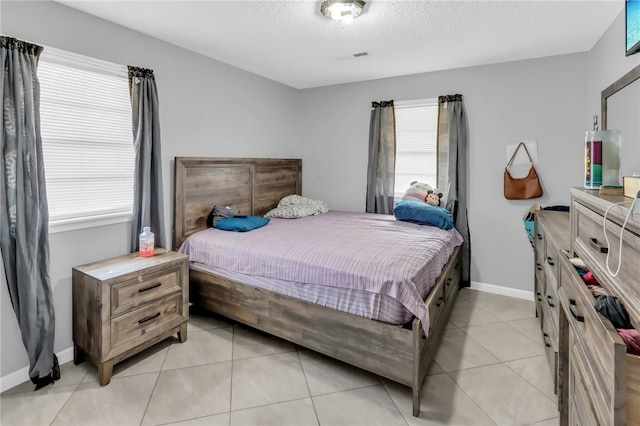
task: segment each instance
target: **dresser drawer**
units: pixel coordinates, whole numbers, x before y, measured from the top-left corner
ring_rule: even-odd
[[[139,344],[154,337],[159,334],[174,326],[179,326],[187,320],[180,315],[182,300],[181,294],[176,294],[146,305],[136,310],[112,319],[111,324],[111,338],[112,352],[108,355],[113,356],[118,353],[121,349],[129,349],[133,343]]]
[[[606,241],[603,226],[603,216],[574,201],[575,216],[577,221],[576,250],[590,262],[593,271],[612,291],[618,297],[623,296],[629,311],[635,313],[631,318],[636,318],[640,312],[640,285],[628,285],[632,283],[638,283],[640,274],[640,237],[627,229],[624,233],[622,244],[622,260],[618,274],[614,277],[609,271],[616,273],[620,256],[620,240],[621,226],[608,219],[606,228],[609,245]],[[609,251],[609,260],[607,269],[607,255],[605,251]],[[633,324],[638,327],[640,323]]]
[[[546,253],[543,265],[548,288],[550,285],[553,287],[553,291],[557,291],[558,268],[559,260],[559,250],[557,246],[553,244],[551,239],[547,239]],[[547,292],[549,291],[547,288]]]
[[[535,223],[535,238],[534,242],[535,246],[535,258],[536,264],[543,265],[545,260],[546,234],[545,229],[540,220],[538,218]]]
[[[547,284],[545,293],[541,302],[547,311],[554,330],[558,330],[559,319],[560,302],[558,299],[558,294],[556,290],[556,278],[547,278]]]
[[[578,344],[575,340],[575,335],[570,336],[571,355],[569,365],[569,392],[571,403],[575,409],[570,412],[570,424],[585,426],[596,425],[607,425],[607,422],[598,421],[598,416],[596,412],[596,407],[601,407],[602,415],[607,416],[603,400],[592,401],[592,396],[599,397],[598,393],[593,391],[592,385],[593,381],[591,372],[586,369],[588,365],[585,354],[581,350]]]
[[[557,391],[558,349],[558,337],[552,323],[548,309],[543,305],[541,317],[541,324],[544,347],[552,377],[553,380],[554,392]]]
[[[560,278],[561,282],[559,296],[570,326],[570,358],[573,362],[574,356],[579,356],[582,364],[582,380],[586,383],[599,419],[603,419],[604,424],[613,424],[613,419],[620,416],[621,405],[625,396],[626,352],[626,346],[609,320],[598,313],[594,308],[595,300],[567,258],[563,256],[560,269]]]
[[[163,297],[169,294],[183,291],[180,285],[181,281],[179,275],[180,271],[179,267],[175,267],[150,274],[140,274],[137,278],[122,282],[111,286],[112,316],[116,316],[135,308],[143,304]]]

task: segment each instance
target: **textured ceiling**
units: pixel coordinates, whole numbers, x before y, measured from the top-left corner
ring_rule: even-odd
[[[332,21],[320,15],[320,1],[216,0],[184,1],[157,0],[137,1],[56,0],[65,5],[296,88],[307,88],[388,77],[586,51],[590,50],[624,8],[624,0],[579,1],[575,0],[553,1],[514,0],[510,1],[438,1],[368,0],[363,14],[348,26]],[[367,56],[353,57],[353,53],[368,52]]]

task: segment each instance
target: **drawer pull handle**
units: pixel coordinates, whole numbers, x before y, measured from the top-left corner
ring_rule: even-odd
[[[608,253],[608,247],[600,245],[595,237],[590,239],[590,244],[592,248],[593,248],[601,253]]]
[[[576,303],[575,299],[569,299],[569,305],[570,303],[569,309],[572,315],[576,320],[580,322],[584,322],[584,316],[577,314],[575,310]]]
[[[551,257],[547,257],[547,263],[552,266],[554,266],[555,265],[553,261],[553,258]]]
[[[437,301],[436,306],[438,306],[438,307],[443,303],[444,299],[442,296],[440,298],[439,296],[438,303]]]
[[[160,316],[160,312],[159,312],[154,315],[144,319],[139,320],[138,323],[141,324],[145,323],[154,319]]]
[[[139,293],[141,293],[157,288],[161,286],[161,283],[159,282],[145,288],[139,289]]]
[[[539,234],[538,232],[537,237],[540,241],[541,240],[543,239],[542,234]]]
[[[542,269],[542,265],[540,263],[536,263],[536,267],[538,271],[541,271]]]
[[[547,341],[548,336],[549,338],[549,334],[545,332],[543,334],[543,340],[546,347],[551,347],[551,344],[548,342]]]
[[[547,295],[547,301],[549,306],[553,308],[554,307],[555,307],[554,303],[553,302],[553,297],[551,295]]]
[[[542,300],[542,296],[540,292],[538,292],[536,293],[537,297],[537,300],[540,301]]]
[[[452,282],[452,278],[447,278],[445,285],[448,286],[450,286]]]

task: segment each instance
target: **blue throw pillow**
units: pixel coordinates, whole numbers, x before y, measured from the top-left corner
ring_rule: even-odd
[[[260,216],[247,216],[245,217],[231,217],[225,218],[217,222],[215,226],[218,229],[230,231],[243,232],[252,230],[264,226],[269,223],[270,219]]]
[[[441,229],[447,230],[453,228],[453,219],[451,214],[447,209],[416,201],[399,201],[394,208],[394,215],[397,220],[410,222],[425,225],[435,226]]]

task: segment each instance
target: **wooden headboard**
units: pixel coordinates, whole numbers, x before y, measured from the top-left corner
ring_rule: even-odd
[[[206,220],[214,205],[226,205],[235,204],[239,210],[239,214],[250,215],[262,215],[274,208],[283,197],[293,194],[301,195],[301,159],[224,158],[175,157],[174,228],[173,248],[177,250],[189,235],[206,228]]]

